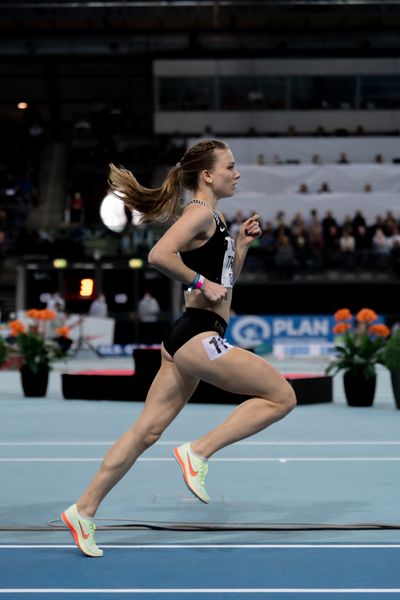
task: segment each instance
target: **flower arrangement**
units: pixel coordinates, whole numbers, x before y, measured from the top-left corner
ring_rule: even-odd
[[[393,372],[400,371],[400,328],[396,331],[392,332],[391,336],[387,342],[383,351],[382,358],[382,364],[387,367],[389,371]]]
[[[374,323],[379,317],[372,309],[366,308],[359,311],[354,317],[349,309],[344,308],[337,311],[334,315],[336,323],[332,332],[340,337],[334,349],[336,355],[332,362],[326,369],[326,373],[335,375],[341,370],[352,372],[355,375],[363,376],[367,379],[376,376],[376,365],[383,362],[383,351],[386,343],[386,339],[390,334],[390,330],[386,325]]]
[[[67,352],[72,342],[68,337],[69,333],[68,328],[64,326],[58,327],[55,331],[58,337],[49,340],[46,336],[48,322],[56,320],[56,313],[48,309],[31,309],[26,312],[26,316],[31,319],[31,323],[26,326],[19,320],[13,320],[8,323],[10,334],[6,341],[0,337],[0,365],[5,362],[7,358],[14,359],[19,367],[19,368],[26,367],[33,373],[37,373],[41,371],[49,371],[53,362],[57,360],[63,359],[67,356]]]

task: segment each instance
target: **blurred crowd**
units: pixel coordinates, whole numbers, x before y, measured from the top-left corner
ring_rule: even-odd
[[[391,270],[400,278],[400,219],[389,210],[385,216],[378,215],[374,223],[368,223],[361,211],[357,211],[352,215],[348,214],[342,222],[338,221],[332,211],[327,211],[325,215],[320,217],[317,209],[312,209],[307,217],[298,212],[290,222],[283,211],[279,212],[273,222],[269,221],[262,223],[262,236],[251,245],[244,268],[251,271],[273,271],[277,278],[290,278],[300,272],[312,272],[326,270]],[[236,236],[242,222],[248,215],[238,212],[234,220],[228,223],[232,237]]]
[[[137,256],[146,260],[147,254],[161,232],[159,227],[129,224],[121,234],[112,233],[102,225],[99,216],[99,203],[106,186],[106,177],[109,161],[128,166],[138,163],[137,177],[145,184],[153,185],[154,165],[164,170],[179,160],[185,150],[186,140],[177,133],[172,137],[160,136],[143,143],[143,139],[130,137],[123,116],[114,112],[100,114],[97,119],[79,118],[71,125],[68,141],[71,179],[66,192],[63,222],[51,230],[32,226],[30,219],[31,211],[40,204],[40,163],[48,136],[45,125],[34,114],[17,129],[2,132],[0,140],[0,259],[7,255],[20,256],[29,255],[52,259],[62,257],[74,259],[83,257],[100,258],[104,256]],[[277,277],[293,277],[295,273],[305,271],[377,269],[394,271],[400,278],[400,214],[389,212],[370,223],[360,211],[348,216],[340,223],[331,210],[321,216],[316,208],[307,215],[298,213],[290,221],[282,211],[272,220],[263,222],[263,235],[252,244],[245,266],[248,271],[270,271]],[[249,215],[238,213],[228,225],[234,238],[241,223]],[[281,164],[281,159],[276,155],[271,158],[260,154],[255,161],[259,164]],[[349,158],[344,150],[337,158],[337,164],[349,164]],[[324,182],[317,191],[323,194],[332,191],[328,182]],[[378,164],[385,162],[385,158],[377,153],[372,161]],[[153,167],[153,173],[141,172],[141,167],[149,164]],[[316,165],[322,164],[320,156],[315,154],[310,161]],[[309,193],[306,183],[301,185],[297,193]],[[97,163],[102,164],[92,179],[90,174]],[[372,191],[372,185],[366,182],[362,191]],[[82,178],[76,177],[76,172],[83,173]],[[87,186],[82,191],[81,182]],[[88,192],[93,187],[92,198]]]
[[[19,128],[13,127],[9,129],[2,127],[0,135],[0,258],[9,253],[15,253],[17,249],[15,243],[22,230],[28,226],[32,207],[39,205],[39,178],[40,158],[45,142],[45,130],[39,123],[34,120],[25,123]]]

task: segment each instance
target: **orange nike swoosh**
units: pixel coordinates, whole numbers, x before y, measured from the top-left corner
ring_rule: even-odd
[[[192,466],[191,463],[188,452],[187,454],[187,458],[189,467],[190,474],[194,477],[197,476],[198,472],[199,471],[195,471]]]
[[[79,524],[82,535],[84,539],[87,539],[89,536],[89,534],[86,534],[82,527],[81,523],[80,522],[79,520]]]

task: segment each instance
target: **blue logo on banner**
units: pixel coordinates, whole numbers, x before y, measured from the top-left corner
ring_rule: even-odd
[[[255,347],[262,345],[266,345],[270,347],[276,342],[319,343],[326,343],[333,342],[333,336],[332,329],[334,324],[334,320],[332,316],[317,315],[297,316],[273,316],[245,315],[241,316],[231,317],[226,336],[230,343],[246,348]]]

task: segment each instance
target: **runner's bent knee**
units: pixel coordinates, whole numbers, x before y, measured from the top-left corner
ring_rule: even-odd
[[[291,385],[283,378],[281,385],[278,390],[276,394],[266,395],[266,399],[275,404],[280,410],[283,417],[296,407],[297,401],[295,393]]]
[[[155,429],[150,429],[150,430],[146,432],[142,438],[142,443],[145,449],[147,449],[153,445],[160,439],[163,432],[163,431]]]
[[[160,438],[167,426],[163,427],[160,424],[151,422],[147,423],[140,422],[140,419],[132,426],[131,431],[136,444],[139,446],[141,451],[143,451],[147,449],[156,443]]]

